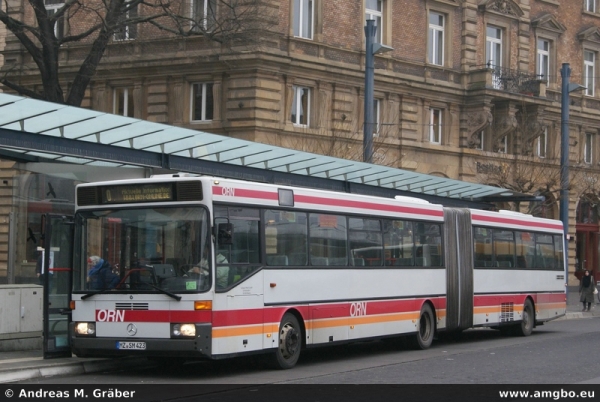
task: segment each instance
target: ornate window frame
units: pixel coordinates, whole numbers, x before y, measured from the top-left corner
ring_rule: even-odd
[[[549,42],[549,55],[548,78],[547,83],[549,87],[554,88],[557,86],[558,67],[557,56],[557,44],[561,35],[566,31],[566,27],[557,20],[556,17],[550,14],[546,14],[536,19],[532,20],[531,24],[533,28],[536,53],[535,69],[537,73],[539,70],[538,57],[538,41],[543,40]]]
[[[427,41],[426,50],[426,63],[433,67],[452,67],[452,58],[454,54],[453,37],[453,30],[455,22],[454,17],[456,9],[461,4],[457,1],[451,0],[427,0],[425,5],[426,13],[426,22],[425,29]],[[429,18],[431,13],[437,13],[442,15],[444,19],[443,36],[444,34],[443,53],[442,64],[435,64],[430,60],[429,53]]]

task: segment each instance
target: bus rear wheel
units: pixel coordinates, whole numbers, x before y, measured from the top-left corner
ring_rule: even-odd
[[[535,315],[533,305],[530,300],[526,300],[524,304],[523,309],[521,320],[518,324],[507,326],[503,326],[499,327],[500,332],[504,335],[519,336],[528,336],[532,333],[535,321]]]
[[[273,366],[278,369],[289,369],[295,366],[299,358],[302,345],[302,331],[297,318],[292,313],[286,313],[283,317],[279,329],[279,343],[273,357]]]
[[[524,305],[521,322],[518,328],[518,334],[524,336],[528,336],[532,333],[534,325],[535,318],[535,314],[533,306],[530,300],[526,300]]]
[[[417,328],[417,332],[414,338],[414,344],[415,348],[420,349],[426,349],[430,347],[433,341],[434,336],[435,332],[435,328],[434,315],[430,305],[424,304],[421,309],[418,323]]]

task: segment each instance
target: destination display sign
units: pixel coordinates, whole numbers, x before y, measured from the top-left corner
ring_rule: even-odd
[[[114,186],[106,186],[101,188],[102,204],[130,203],[139,202],[157,202],[170,201],[174,200],[173,187],[172,183],[164,184],[155,183],[157,184],[141,184]]]

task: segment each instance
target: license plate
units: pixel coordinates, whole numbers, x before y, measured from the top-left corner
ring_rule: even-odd
[[[117,346],[116,344],[117,349],[126,349],[141,350],[145,350],[146,348],[146,343],[144,342],[117,342]]]

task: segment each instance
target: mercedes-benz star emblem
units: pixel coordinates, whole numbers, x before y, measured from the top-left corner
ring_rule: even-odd
[[[137,333],[137,328],[133,323],[129,323],[127,327],[127,331],[128,335],[133,336]]]

